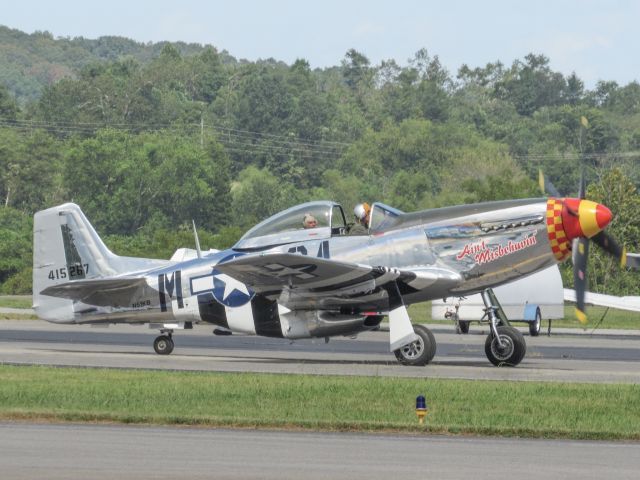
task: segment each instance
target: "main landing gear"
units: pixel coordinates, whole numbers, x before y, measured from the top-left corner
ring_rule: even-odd
[[[192,322],[179,322],[168,324],[154,323],[149,324],[149,328],[155,329],[159,329],[161,334],[160,336],[156,337],[153,343],[153,347],[155,352],[160,355],[168,355],[172,353],[174,349],[174,342],[172,338],[174,330],[192,329],[193,327]]]
[[[160,355],[168,355],[173,352],[174,347],[174,343],[172,339],[172,331],[168,332],[170,333],[159,335],[154,341],[153,346],[156,353]]]
[[[415,341],[394,351],[395,356],[399,362],[404,365],[419,366],[427,365],[434,358],[436,351],[436,342],[434,336],[430,330],[422,325],[413,324],[414,331],[418,337]]]
[[[435,339],[431,331],[427,328],[421,325],[412,325],[399,288],[396,282],[388,287],[389,303],[390,351],[394,353],[399,363],[404,365],[423,366],[429,363],[433,358],[436,352],[436,344]]]
[[[485,342],[485,353],[490,362],[497,366],[515,366],[519,364],[525,356],[526,350],[526,343],[522,334],[510,325],[492,289],[488,289],[483,291],[481,295],[485,306],[485,314],[488,318],[490,324],[491,332],[488,336]]]

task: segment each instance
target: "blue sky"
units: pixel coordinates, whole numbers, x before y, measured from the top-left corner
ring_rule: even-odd
[[[409,0],[321,0],[312,2],[301,0],[229,0],[225,1],[167,0],[144,1],[102,0],[98,2],[74,0],[37,1],[33,0],[0,0],[0,24],[30,33],[39,30],[47,30],[57,37],[76,37],[96,38],[103,35],[121,35],[141,42],[168,40],[210,44],[237,57],[252,60],[271,57],[290,63],[297,58],[306,58],[313,68],[339,65],[347,49],[354,48],[367,56],[374,65],[391,57],[403,66],[421,48],[426,47],[431,55],[436,55],[453,75],[464,62],[474,68],[499,59],[507,65],[531,52],[544,54],[550,58],[552,68],[565,74],[575,71],[590,89],[599,80],[614,80],[623,85],[640,78],[640,0],[538,0],[529,2],[500,0],[461,1]]]

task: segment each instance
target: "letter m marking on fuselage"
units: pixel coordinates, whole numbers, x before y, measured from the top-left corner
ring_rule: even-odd
[[[162,274],[158,274],[158,288],[161,311],[166,313],[167,309],[167,295],[169,298],[169,302],[174,296],[174,292],[178,304],[178,308],[184,308],[181,280],[181,271],[178,270],[172,273]]]

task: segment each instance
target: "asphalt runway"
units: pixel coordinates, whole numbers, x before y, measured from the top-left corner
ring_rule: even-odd
[[[200,428],[0,423],[0,469],[3,478],[16,480],[153,479],[309,479],[386,480],[392,478],[432,478],[441,480],[467,478],[492,480],[505,475],[522,480],[545,478],[572,478],[584,480],[610,478],[635,480],[640,470],[640,443],[434,436],[414,436],[210,429]]]
[[[39,321],[2,321],[0,325],[0,362],[11,364],[36,364],[69,366],[217,371],[389,376],[404,377],[486,379],[495,380],[628,383],[640,384],[640,333],[599,331],[596,335],[580,334],[527,337],[527,356],[517,368],[500,368],[492,366],[485,357],[484,344],[488,328],[473,327],[470,335],[456,335],[452,326],[442,325],[433,327],[438,347],[434,361],[426,367],[407,367],[399,365],[388,349],[388,333],[383,331],[362,333],[357,339],[337,338],[326,344],[323,339],[294,341],[240,335],[216,336],[212,334],[213,326],[196,325],[193,330],[178,331],[174,334],[175,350],[170,356],[160,356],[153,353],[152,342],[159,333],[144,326],[121,325],[104,328],[76,325],[56,325]]]

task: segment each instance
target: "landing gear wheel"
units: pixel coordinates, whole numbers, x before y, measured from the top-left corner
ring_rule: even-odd
[[[523,335],[517,330],[511,327],[503,326],[497,326],[497,332],[503,345],[501,347],[496,337],[492,334],[488,335],[485,344],[485,352],[487,357],[491,363],[497,366],[515,366],[519,364],[524,357],[526,352],[526,344]]]
[[[415,366],[423,366],[429,363],[435,355],[436,351],[436,344],[435,339],[431,331],[427,328],[421,325],[413,325],[415,333],[420,337],[410,344],[393,351],[400,364]]]
[[[464,334],[468,334],[470,325],[470,321],[467,321],[459,320],[456,327],[457,333]]]
[[[154,349],[157,354],[162,355],[169,355],[173,351],[174,347],[174,343],[171,337],[167,335],[159,335],[154,341]]]
[[[529,330],[530,336],[534,337],[539,335],[540,334],[541,326],[541,319],[542,321],[540,309],[536,309],[535,321],[529,323]]]

